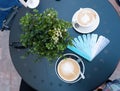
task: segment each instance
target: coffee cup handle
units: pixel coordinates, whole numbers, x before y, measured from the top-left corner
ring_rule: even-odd
[[[86,79],[85,78],[84,72],[83,74],[81,70],[81,74],[80,74],[82,79]],[[82,59],[77,59],[78,64],[79,63],[83,61],[79,61]],[[83,66],[83,70],[85,70],[84,64],[82,62]],[[80,79],[79,77],[78,81]]]
[[[81,75],[82,79],[85,79],[85,75],[81,72]]]
[[[80,78],[74,81],[70,83],[73,83],[78,82],[81,78],[84,79],[85,79],[85,77],[83,73],[79,75],[81,75],[81,77],[78,77]]]
[[[81,10],[83,10],[83,8],[78,9]]]

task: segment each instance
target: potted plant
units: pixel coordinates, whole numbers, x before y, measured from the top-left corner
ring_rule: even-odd
[[[21,16],[20,22],[22,29],[23,33],[21,34],[20,41],[21,42],[23,46],[28,47],[28,53],[34,54],[37,55],[38,58],[43,57],[45,57],[51,60],[61,55],[66,48],[68,44],[72,45],[72,39],[69,34],[67,30],[67,29],[72,27],[72,25],[71,23],[58,18],[58,14],[57,11],[52,8],[47,8],[43,13],[39,13],[38,10],[34,9],[32,13],[26,13],[26,15],[22,17]]]

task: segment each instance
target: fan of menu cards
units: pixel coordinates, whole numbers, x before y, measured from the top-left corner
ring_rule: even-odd
[[[92,61],[105,47],[109,44],[110,40],[103,36],[102,35],[98,36],[98,34],[89,34],[85,35],[86,34],[79,36],[78,37],[73,39],[72,44],[73,42],[73,46],[69,45],[66,47],[71,50],[77,54],[81,56],[89,61]]]

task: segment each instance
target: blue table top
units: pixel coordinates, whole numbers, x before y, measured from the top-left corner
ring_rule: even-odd
[[[21,56],[25,53],[27,49],[21,49],[21,50],[10,47],[11,58],[16,69],[22,78],[31,86],[39,91],[91,91],[108,79],[108,77],[112,74],[115,69],[120,58],[120,52],[119,54],[120,46],[119,42],[120,36],[120,29],[119,27],[120,23],[120,19],[116,12],[110,3],[106,0],[62,0],[58,1],[52,0],[41,0],[40,5],[36,8],[39,9],[39,12],[43,12],[46,8],[51,8],[51,7],[57,10],[60,18],[71,22],[73,14],[80,8],[85,8],[87,7],[92,8],[97,11],[100,17],[100,23],[98,27],[93,33],[95,33],[99,35],[102,35],[106,37],[110,40],[110,44],[97,56],[95,58],[92,62],[89,62],[84,59],[81,59],[84,61],[85,67],[86,68],[85,73],[86,79],[85,79],[73,84],[68,84],[63,82],[59,79],[55,73],[54,67],[54,63],[50,64],[48,63],[46,58],[41,58],[42,62],[35,63],[31,60],[34,60],[35,56],[31,55],[27,57],[27,58],[23,60],[20,56]],[[13,27],[11,29],[9,42],[11,43],[12,42],[19,41],[21,32],[21,28],[19,24],[19,20],[26,12],[30,12],[32,10],[24,8],[21,8],[13,23]],[[75,37],[82,34],[76,32],[72,27],[70,30],[69,28],[70,36]],[[67,50],[65,51],[67,52],[71,52],[73,51]]]

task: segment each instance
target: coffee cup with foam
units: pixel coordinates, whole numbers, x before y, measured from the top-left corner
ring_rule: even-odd
[[[58,77],[59,78],[63,81],[67,83],[73,83],[78,82],[82,77],[84,79],[85,78],[84,73],[85,69],[84,64],[81,58],[80,58],[76,55],[71,53],[67,53],[67,54],[62,55],[64,56],[59,57],[57,61],[56,62],[55,67],[55,71]]]
[[[78,10],[76,17],[76,22],[82,27],[90,27],[90,26],[94,25],[95,21],[96,23],[97,14],[95,10],[91,8],[80,8],[80,10]]]

